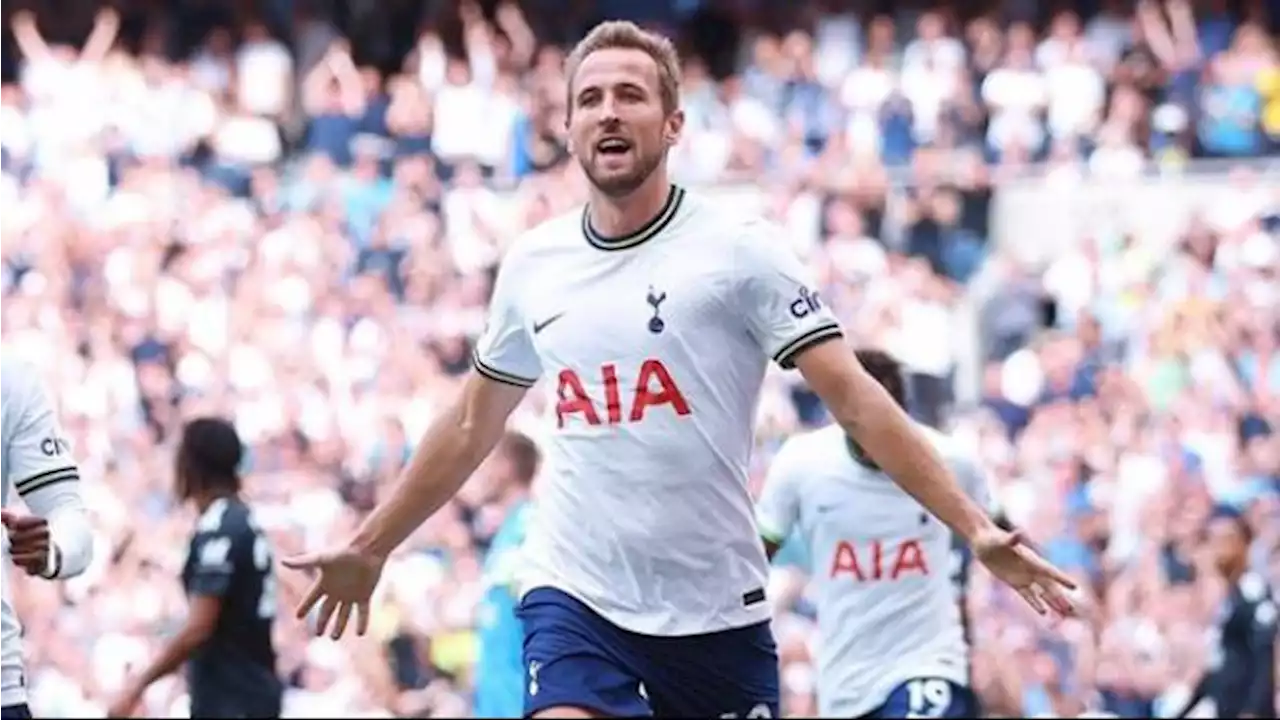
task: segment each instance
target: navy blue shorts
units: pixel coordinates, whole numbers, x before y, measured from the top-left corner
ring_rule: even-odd
[[[899,718],[967,718],[977,717],[977,704],[975,694],[967,687],[942,678],[914,678],[894,689],[880,708],[863,717],[880,719]]]
[[[525,633],[523,658],[526,670],[524,701],[524,717],[555,707],[576,707],[610,717],[779,718],[779,674],[776,647],[768,621],[732,630],[693,636],[661,637],[637,634],[617,627],[568,594],[552,588],[538,588],[526,594],[517,611]]]
[[[0,707],[0,720],[29,720],[33,717],[26,702],[21,704],[7,705]]]

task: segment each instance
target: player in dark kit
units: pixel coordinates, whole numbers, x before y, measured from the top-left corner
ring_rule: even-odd
[[[1248,556],[1254,533],[1245,518],[1236,510],[1223,508],[1217,511],[1209,524],[1208,539],[1219,573],[1229,586],[1227,596],[1220,607],[1209,666],[1195,689],[1192,697],[1176,717],[1185,717],[1204,697],[1213,700],[1218,718],[1277,718],[1275,698],[1275,656],[1277,629],[1277,606],[1267,582],[1262,576],[1248,569]]]
[[[182,583],[191,604],[186,624],[168,643],[146,670],[132,681],[109,711],[109,717],[127,717],[150,684],[186,663],[192,718],[274,718],[280,716],[283,686],[277,675],[272,633],[277,606],[273,560],[268,541],[253,519],[249,508],[239,496],[241,482],[237,471],[244,449],[234,428],[222,419],[200,418],[185,426],[176,460],[176,494],[181,501],[194,503],[200,513],[182,572]]]

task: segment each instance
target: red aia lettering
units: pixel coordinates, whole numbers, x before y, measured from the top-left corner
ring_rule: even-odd
[[[915,539],[909,539],[893,547],[877,540],[872,541],[867,549],[860,551],[856,544],[848,541],[840,541],[835,548],[830,569],[830,577],[834,578],[843,574],[859,581],[897,580],[906,573],[918,573],[925,576],[929,574],[927,560],[920,541]]]
[[[605,416],[603,420],[595,404],[587,393],[579,375],[571,369],[563,369],[558,376],[556,415],[558,427],[563,428],[569,415],[580,414],[587,425],[616,424],[623,422],[624,409],[616,364],[610,363],[601,366],[601,379],[605,389],[604,408]],[[689,405],[667,368],[659,359],[648,359],[641,364],[630,400],[630,409],[625,414],[627,422],[638,422],[644,419],[647,409],[667,405],[680,417],[691,414]]]

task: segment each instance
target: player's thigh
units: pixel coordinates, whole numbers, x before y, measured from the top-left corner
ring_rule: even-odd
[[[780,717],[780,688],[777,649],[770,625],[766,622],[747,627],[693,637],[650,639],[646,678],[651,678],[647,689],[655,717],[747,718],[759,719]]]
[[[29,720],[33,717],[30,711],[29,706],[25,703],[19,703],[0,707],[0,720]]]
[[[891,692],[886,701],[874,715],[878,718],[957,718],[974,717],[977,708],[974,694],[968,687],[943,678],[923,677],[912,679],[899,685]]]
[[[640,678],[631,659],[634,654],[630,638],[623,632],[565,593],[551,588],[539,588],[527,593],[517,611],[524,629],[524,717],[634,717],[651,715],[650,706],[642,694]]]

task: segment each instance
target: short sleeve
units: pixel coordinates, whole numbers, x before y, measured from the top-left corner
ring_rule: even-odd
[[[825,303],[798,257],[780,235],[780,228],[761,222],[750,226],[736,256],[736,269],[739,274],[740,299],[750,333],[761,349],[783,368],[792,369],[795,360],[804,350],[826,341],[842,337],[843,333],[831,310]]]
[[[5,438],[7,466],[5,470],[14,488],[24,499],[38,492],[64,483],[79,481],[79,472],[68,441],[59,423],[50,397],[34,376],[34,371],[17,367],[12,370],[16,384],[14,395],[18,406],[9,437]]]
[[[192,595],[222,596],[226,594],[234,574],[235,566],[235,539],[232,534],[223,532],[197,533],[192,539],[188,559],[187,592]]]
[[[780,545],[791,537],[799,519],[800,511],[800,494],[798,486],[801,478],[797,448],[794,440],[788,440],[779,451],[770,464],[756,509],[757,522],[761,536],[766,540]]]
[[[534,347],[520,306],[519,279],[521,274],[514,257],[508,256],[498,271],[486,326],[476,345],[473,360],[477,372],[491,380],[521,387],[532,387],[541,374],[541,364]]]
[[[987,474],[978,463],[968,457],[959,457],[950,459],[949,465],[965,493],[977,504],[992,516],[999,512],[990,490],[990,486]]]
[[[1256,630],[1265,634],[1273,636],[1276,631],[1276,627],[1278,616],[1278,611],[1275,602],[1269,597],[1257,604],[1254,611],[1254,622]]]

